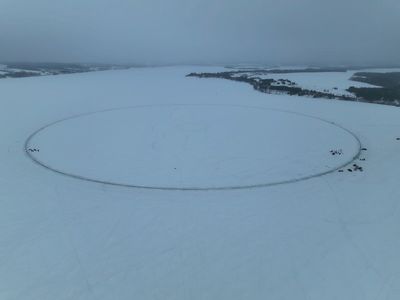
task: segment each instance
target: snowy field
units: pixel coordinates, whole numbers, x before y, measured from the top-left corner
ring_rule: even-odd
[[[248,85],[226,80],[187,78],[189,72],[215,72],[222,68],[202,67],[167,67],[0,80],[1,109],[0,120],[0,299],[172,299],[176,299],[389,300],[400,300],[400,188],[398,184],[400,173],[400,109],[393,107],[361,103],[264,94],[255,91]],[[364,172],[348,172],[354,162],[363,167]],[[330,150],[340,150],[341,155],[332,155]],[[329,85],[341,84],[332,80]]]
[[[283,111],[240,105],[179,105],[175,104],[138,106],[109,110],[73,117],[47,126],[34,133],[28,140],[26,146],[28,155],[41,165],[65,175],[98,182],[124,186],[166,189],[190,189],[194,190],[229,189],[274,185],[306,179],[328,173],[346,165],[359,155],[361,146],[359,140],[350,132],[334,124],[315,118]],[[336,155],[329,154],[331,150],[341,152]]]

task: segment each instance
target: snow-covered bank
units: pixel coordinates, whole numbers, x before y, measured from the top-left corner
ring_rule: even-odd
[[[301,73],[279,74],[271,74],[262,76],[262,78],[269,78],[277,80],[283,78],[294,82],[300,87],[306,89],[315,90],[321,92],[327,92],[336,95],[341,96],[339,95],[355,96],[346,90],[352,86],[359,87],[376,87],[366,83],[357,82],[350,79],[355,73],[360,71],[348,71],[346,72],[317,72]]]
[[[5,299],[293,299],[398,299],[400,282],[399,202],[400,190],[398,185],[400,156],[400,110],[394,107],[263,94],[253,91],[250,86],[222,80],[198,80],[184,76],[191,72],[211,72],[219,68],[180,67],[176,68],[154,68],[49,77],[1,80],[0,141],[0,298]],[[331,121],[355,133],[366,149],[360,162],[366,171],[337,173],[296,183],[264,188],[229,191],[158,191],[116,187],[61,176],[35,165],[24,153],[24,141],[36,130],[55,121],[79,114],[129,106],[169,104],[200,105],[208,104],[252,106],[300,113]],[[53,157],[60,160],[61,152],[52,152]],[[323,148],[330,139],[320,140]],[[196,123],[186,129],[194,130]],[[238,140],[249,137],[237,135]],[[146,113],[148,120],[157,123]]]

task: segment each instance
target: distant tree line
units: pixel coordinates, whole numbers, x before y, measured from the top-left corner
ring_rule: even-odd
[[[209,78],[219,78],[248,83],[248,84],[252,85],[255,90],[265,93],[280,93],[284,94],[302,96],[306,96],[316,98],[321,98],[334,99],[354,101],[356,99],[350,96],[344,95],[336,95],[328,92],[324,92],[307,89],[302,88],[297,86],[296,83],[286,79],[263,79],[259,77],[251,77],[247,74],[245,74],[241,71],[231,71],[229,72],[207,73],[191,73],[187,75],[188,77]]]
[[[351,80],[366,83],[377,86],[378,87],[351,87],[347,90],[354,94],[359,98],[369,102],[391,105],[400,106],[400,72],[389,72],[385,73],[367,72],[359,72],[354,74]]]

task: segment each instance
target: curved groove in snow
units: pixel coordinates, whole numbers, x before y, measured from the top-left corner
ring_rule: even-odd
[[[336,171],[348,165],[360,157],[362,146],[360,140],[353,132],[335,123],[324,119],[295,112],[282,110],[251,106],[235,105],[201,104],[197,105],[179,104],[170,104],[168,105],[144,105],[116,108],[93,112],[85,113],[66,118],[53,122],[42,127],[37,130],[30,135],[25,142],[24,149],[27,156],[35,163],[53,172],[66,176],[85,181],[115,186],[130,188],[150,189],[161,190],[194,191],[227,190],[231,190],[257,188],[267,187],[293,183],[323,176]],[[104,113],[145,108],[184,108],[186,107],[190,108],[197,107],[202,108],[207,107],[214,108],[229,108],[256,109],[270,112],[290,114],[319,121],[327,125],[333,126],[351,136],[357,145],[354,153],[339,165],[331,168],[302,176],[280,180],[273,180],[260,183],[250,184],[229,184],[217,186],[207,186],[194,184],[181,186],[177,185],[143,184],[128,183],[119,181],[99,179],[73,172],[67,171],[62,168],[56,167],[41,160],[35,154],[28,150],[31,146],[35,137],[49,128],[62,122],[74,120],[79,118],[91,116]]]

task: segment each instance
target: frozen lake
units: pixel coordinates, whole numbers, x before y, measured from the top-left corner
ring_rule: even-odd
[[[255,91],[248,85],[224,80],[185,78],[189,72],[215,72],[222,68],[188,67],[147,68],[71,75],[1,80],[0,145],[0,298],[21,300],[102,299],[185,299],[380,300],[397,300],[400,296],[400,212],[399,208],[400,148],[400,109],[393,107],[360,103],[263,94]],[[107,184],[109,180],[118,184],[163,187],[203,188],[261,184],[310,176],[326,172],[330,174],[292,183],[247,189],[194,191],[141,189]],[[331,172],[357,155],[359,145],[356,136],[364,149],[356,162],[365,172],[349,172],[352,163],[341,172]],[[331,149],[341,149],[344,155],[332,156]],[[28,147],[40,152],[26,152],[25,143],[30,136]],[[35,163],[32,158],[53,169],[49,170]]]
[[[273,185],[292,182],[328,173],[348,164],[358,155],[361,147],[359,142],[353,134],[332,123],[304,115],[258,107],[225,105],[154,105],[132,107],[87,114],[74,117],[54,123],[36,132],[29,140],[26,147],[31,158],[47,168],[77,178],[115,185],[164,189],[229,189]],[[333,155],[329,152],[333,149],[340,149],[341,155]]]

